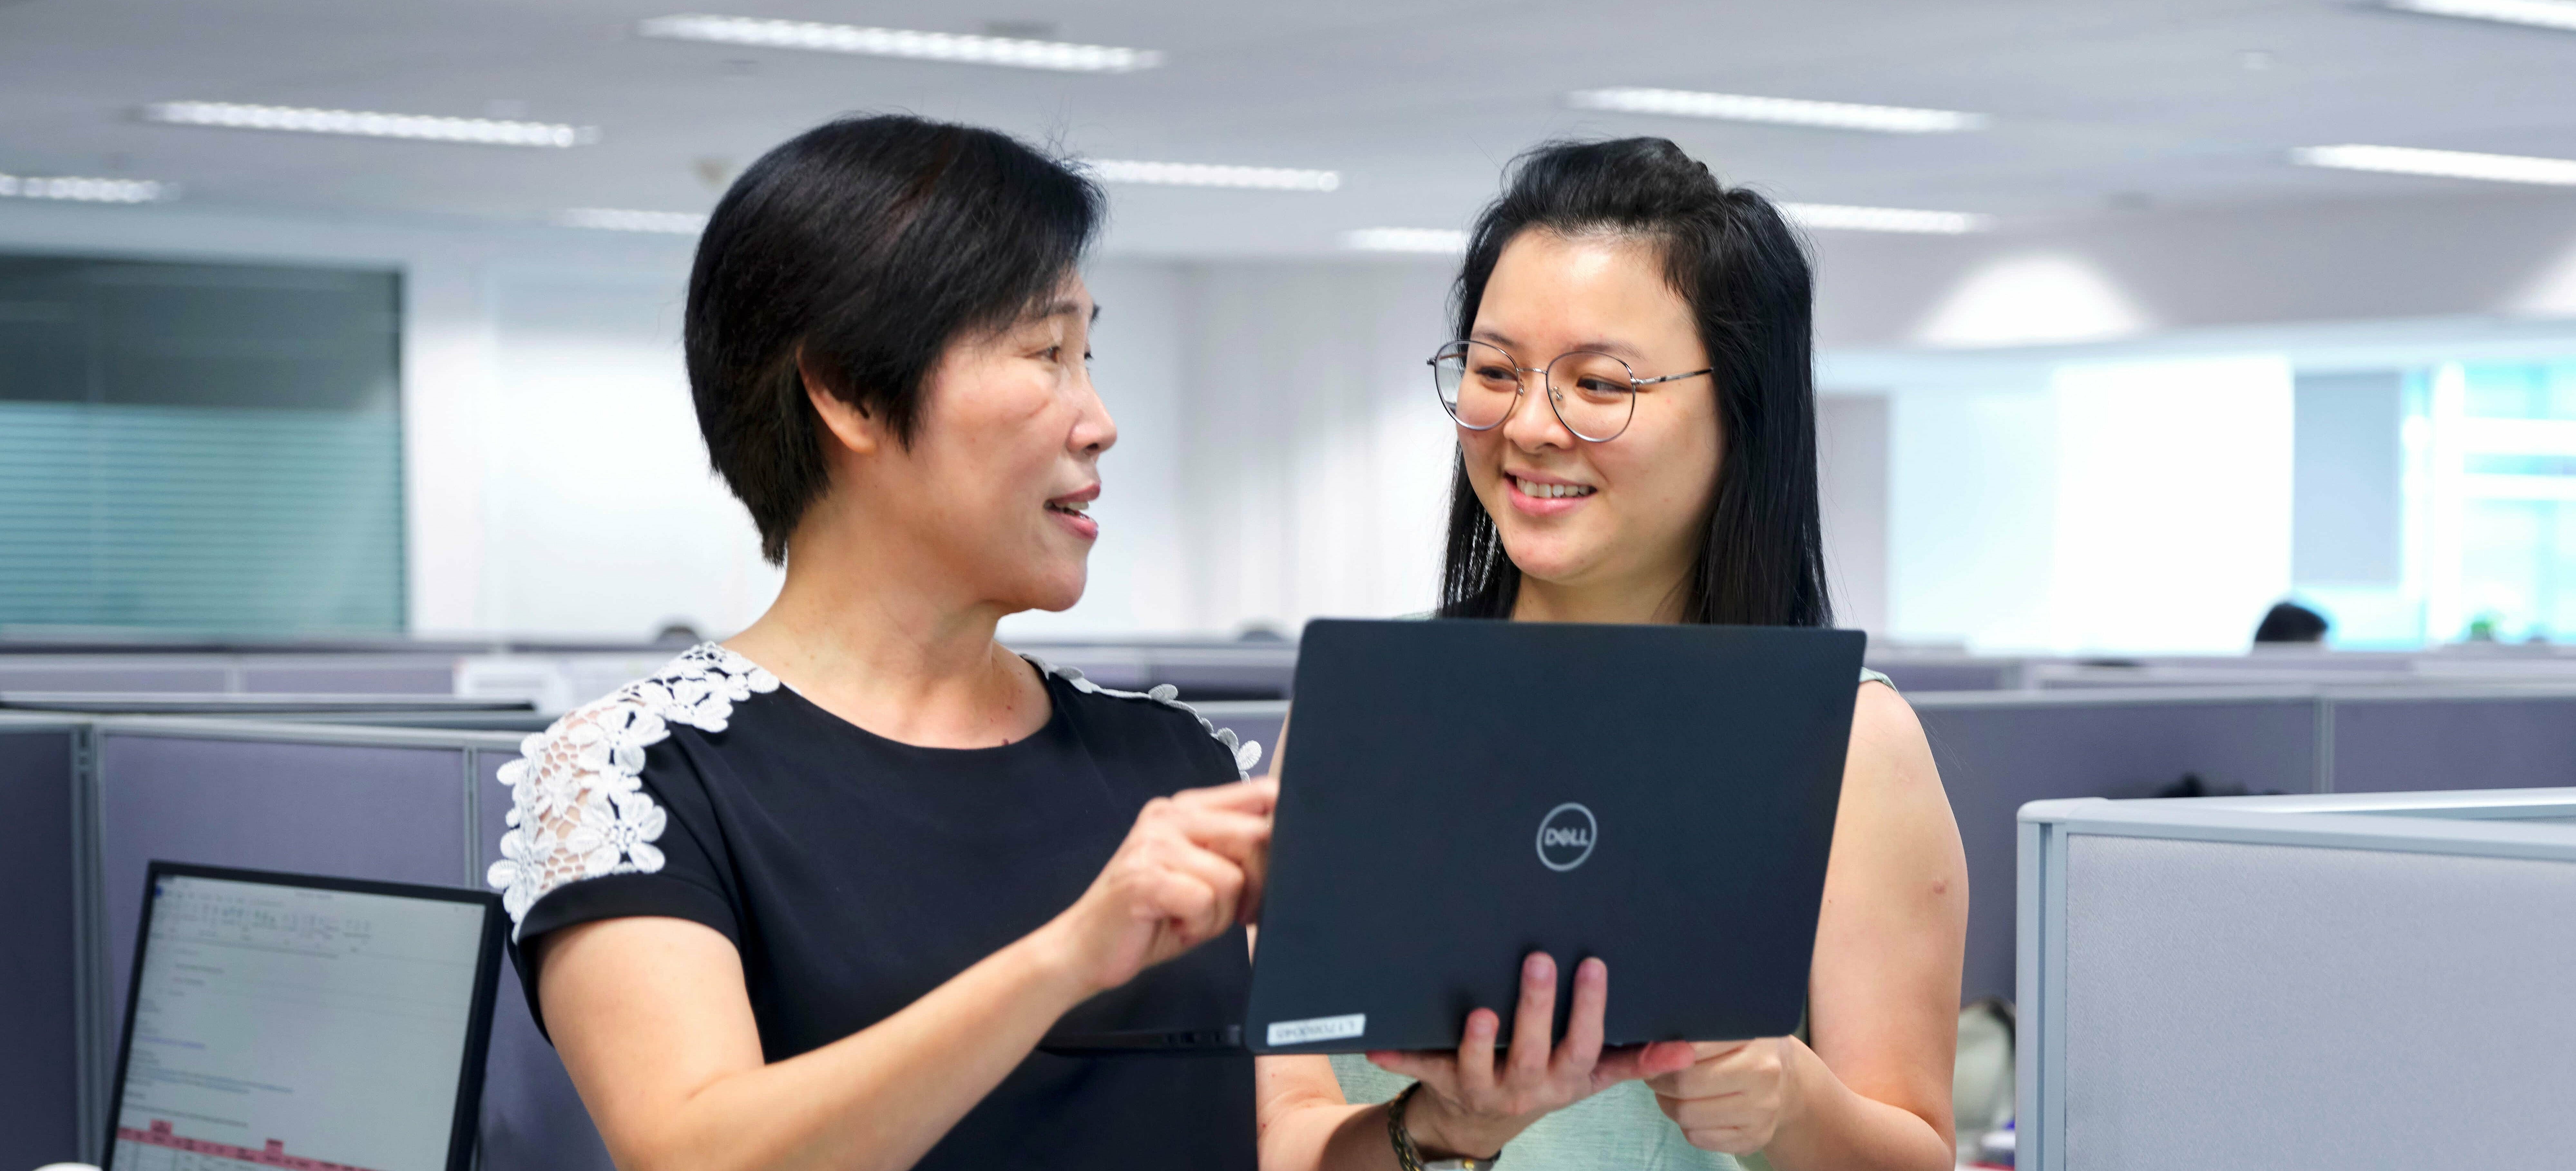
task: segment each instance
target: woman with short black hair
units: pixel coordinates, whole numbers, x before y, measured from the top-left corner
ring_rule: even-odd
[[[1083,370],[1092,306],[1073,270],[1101,215],[1093,187],[1002,134],[906,118],[866,118],[825,125],[775,149],[747,170],[711,215],[688,291],[685,346],[696,409],[714,467],[749,509],[767,555],[788,569],[780,597],[756,625],[570,714],[528,745],[500,866],[524,983],[614,1156],[624,1168],[964,1167],[1083,1162],[1088,1152],[1154,1149],[1209,1168],[1249,1166],[1248,1062],[1085,1062],[1030,1053],[1058,1016],[1106,991],[1094,1014],[1216,1014],[1241,1000],[1244,949],[1193,945],[1232,935],[1267,837],[1270,789],[1240,780],[1251,757],[1166,698],[1115,693],[1000,648],[992,628],[1009,611],[1070,606],[1082,591],[1099,457],[1117,434]]]
[[[787,569],[779,599],[754,626],[562,718],[503,774],[515,801],[494,881],[516,922],[513,962],[613,1155],[629,1171],[1048,1167],[1252,1169],[1379,1169],[1398,1166],[1384,1108],[1273,1094],[1256,1120],[1252,1058],[1080,1058],[1033,1051],[1048,1032],[1195,1027],[1241,1019],[1275,787],[1243,777],[1260,755],[1158,690],[1115,692],[996,644],[995,623],[1010,612],[1071,607],[1083,591],[1101,457],[1117,432],[1085,369],[1093,305],[1076,267],[1100,220],[1100,196],[1080,175],[1002,134],[902,116],[837,121],[795,138],[752,165],[720,202],[701,241],[687,301],[686,352],[698,417],[716,470],[749,508],[767,555]],[[1633,1053],[1598,1053],[1604,979],[1579,980],[1575,1020],[1596,1045],[1563,1047],[1553,1074],[1591,1084],[1654,1072]],[[1428,1136],[1477,1119],[1432,1108],[1416,1116]]]

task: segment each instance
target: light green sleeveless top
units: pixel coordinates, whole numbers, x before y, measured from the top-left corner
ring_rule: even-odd
[[[1742,1161],[1691,1146],[1674,1123],[1662,1113],[1651,1090],[1642,1082],[1629,1080],[1544,1117],[1505,1146],[1497,1165],[1501,1171],[1732,1171],[1767,1171],[1767,1164],[1755,1155]],[[1359,1055],[1337,1055],[1330,1059],[1346,1098],[1355,1104],[1388,1101],[1412,1080],[1381,1070]]]
[[[1540,1119],[1505,1147],[1497,1166],[1508,1171],[1770,1171],[1770,1165],[1759,1154],[1736,1158],[1691,1146],[1674,1123],[1662,1113],[1651,1090],[1642,1082],[1629,1080]],[[1374,1066],[1359,1054],[1333,1055],[1332,1065],[1346,1099],[1353,1103],[1378,1103],[1390,1100],[1412,1081]],[[1860,681],[1894,685],[1885,675],[1863,669]]]

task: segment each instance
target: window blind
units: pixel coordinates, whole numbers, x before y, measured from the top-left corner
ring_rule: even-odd
[[[398,280],[393,273],[0,256],[0,626],[167,628],[261,634],[398,632],[403,624],[401,440],[396,392]]]

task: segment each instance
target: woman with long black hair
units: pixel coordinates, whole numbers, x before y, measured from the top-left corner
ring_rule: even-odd
[[[1830,626],[1831,615],[1821,550],[1811,358],[1811,272],[1798,238],[1762,196],[1725,185],[1668,140],[1642,138],[1548,145],[1523,156],[1476,225],[1455,291],[1455,336],[1431,357],[1431,382],[1457,426],[1458,449],[1439,616],[1527,621]],[[1919,723],[1883,677],[1864,674],[1856,706],[1801,1036],[1693,1044],[1682,1067],[1605,1091],[1549,1116],[1492,1117],[1486,1130],[1452,1129],[1441,1137],[1446,1152],[1546,1170],[1730,1167],[1730,1156],[1785,1171],[1952,1167],[1949,1099],[1968,892],[1957,830]],[[1455,1098],[1455,1056],[1379,1052],[1332,1063],[1352,1101],[1394,1100],[1397,1117]],[[1513,693],[1546,694],[1546,664],[1535,663]],[[1302,1086],[1322,1075],[1312,1067],[1265,1077]],[[1493,1013],[1479,1009],[1468,1035],[1492,1035]]]

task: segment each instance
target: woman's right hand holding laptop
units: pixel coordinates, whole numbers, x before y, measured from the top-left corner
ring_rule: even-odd
[[[1688,1042],[1669,1042],[1605,1048],[1603,1019],[1608,995],[1608,974],[1605,962],[1591,957],[1580,962],[1574,976],[1571,1012],[1564,1037],[1551,1049],[1545,1044],[1516,1043],[1498,1054],[1499,1014],[1481,1006],[1469,1014],[1458,1051],[1371,1051],[1367,1059],[1392,1073],[1416,1079],[1422,1086],[1406,1106],[1402,1125],[1422,1150],[1482,1157],[1495,1152],[1538,1119],[1619,1082],[1674,1073],[1691,1065],[1695,1052]],[[1555,960],[1545,952],[1532,952],[1524,960],[1514,1021],[1514,1038],[1544,1039],[1552,1034],[1557,980]]]

